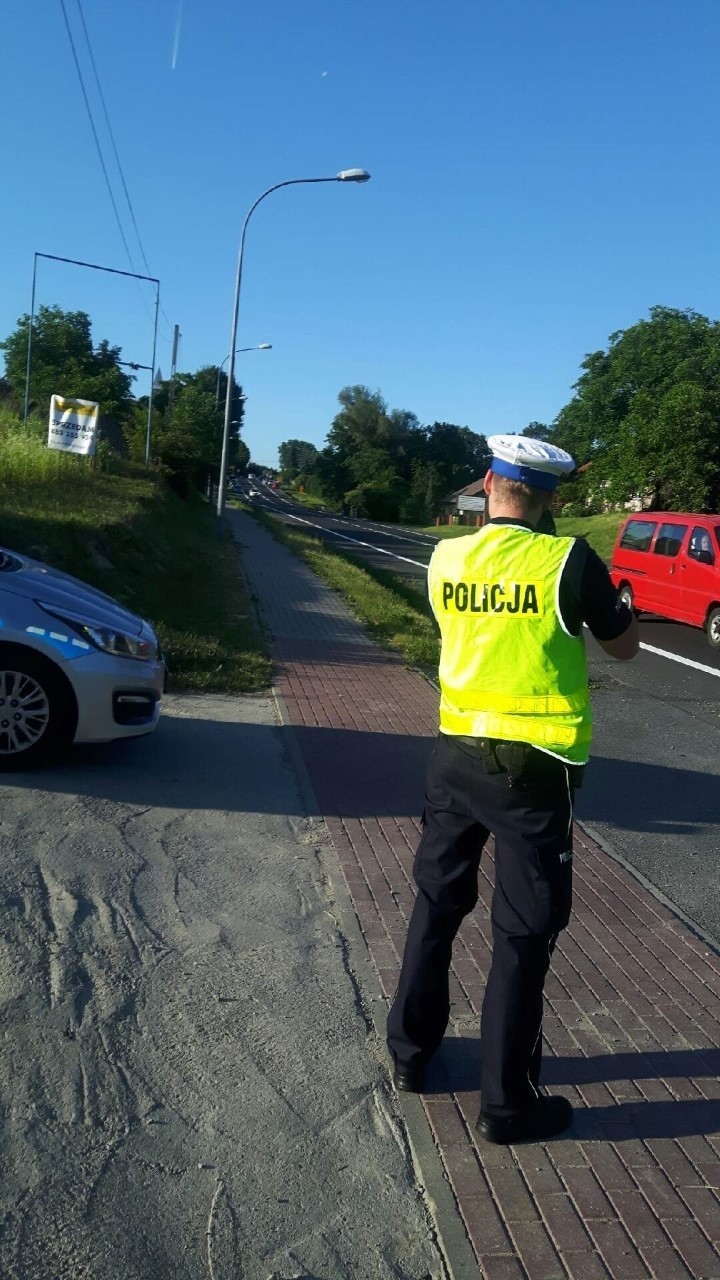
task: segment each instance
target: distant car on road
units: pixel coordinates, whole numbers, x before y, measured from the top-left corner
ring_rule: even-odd
[[[21,554],[0,548],[0,770],[23,768],[38,764],[70,743],[98,743],[150,733],[157,727],[166,674],[158,640],[150,624],[111,598],[79,580]]]
[[[249,497],[257,497],[261,496],[259,490],[253,487],[249,489]]]

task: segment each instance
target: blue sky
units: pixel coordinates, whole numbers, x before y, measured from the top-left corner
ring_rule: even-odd
[[[228,353],[235,266],[242,220],[257,195],[275,182],[361,166],[373,173],[370,184],[297,187],[275,193],[258,209],[248,231],[238,344],[273,343],[273,350],[239,356],[238,373],[248,396],[244,436],[256,461],[273,464],[280,441],[296,437],[323,444],[342,385],[364,382],[424,421],[447,420],[484,432],[521,430],[532,419],[550,422],[568,398],[583,356],[658,303],[720,316],[720,77],[718,0],[444,0],[443,4],[419,0],[84,0],[85,16],[151,272],[161,278],[162,323],[157,362],[168,375],[172,323],[181,324],[181,369],[219,362]],[[34,251],[129,268],[101,174],[71,57],[59,0],[14,1],[3,17],[0,336],[28,309]],[[122,345],[125,359],[150,363],[150,301],[133,282],[42,261],[38,276],[38,301],[89,311],[96,336]],[[111,172],[116,174],[87,57],[87,82]],[[139,271],[143,269],[118,180],[116,196]],[[77,0],[65,0],[70,22],[83,51]]]

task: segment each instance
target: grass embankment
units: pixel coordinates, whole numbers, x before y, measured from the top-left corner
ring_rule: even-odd
[[[282,494],[296,503],[307,508],[315,510],[320,509],[333,510],[334,508],[323,499],[315,495],[307,493],[301,493],[289,487],[281,490]]]
[[[419,590],[391,573],[369,566],[359,566],[350,554],[334,548],[314,536],[291,530],[259,509],[243,506],[245,510],[261,523],[281,542],[307,563],[321,579],[341,596],[375,639],[385,647],[398,651],[410,665],[436,675],[439,651],[437,630],[421,584]]]
[[[612,551],[620,524],[627,516],[628,512],[614,512],[584,517],[556,517],[557,533],[562,536],[584,537],[602,559],[610,560]],[[457,537],[473,533],[477,530],[472,526],[444,525],[428,527],[420,531],[442,538]]]
[[[199,498],[187,503],[176,497],[162,480],[128,468],[120,475],[91,470],[88,460],[49,450],[33,433],[24,434],[17,424],[0,419],[0,543],[86,580],[150,620],[157,630],[171,674],[171,687],[199,691],[235,692],[259,689],[270,684],[270,666],[253,623],[250,606],[241,578],[239,556],[229,535],[217,540],[210,510]]]
[[[609,561],[612,555],[613,548],[620,525],[627,516],[628,511],[607,513],[584,517],[558,517],[556,521],[558,535],[567,536],[584,537],[602,559]]]

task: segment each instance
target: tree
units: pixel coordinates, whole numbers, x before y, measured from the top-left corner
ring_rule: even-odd
[[[402,506],[400,514],[402,519],[413,524],[426,525],[431,523],[439,512],[442,502],[448,491],[445,480],[437,463],[416,460],[413,464],[409,490]]]
[[[317,459],[314,473],[317,478],[321,494],[327,500],[334,504],[340,503],[345,492],[351,488],[352,481],[347,467],[344,460],[339,451],[328,446],[320,452]]]
[[[171,484],[181,496],[187,496],[193,488],[204,488],[213,466],[213,432],[217,427],[214,394],[187,384],[179,391],[171,415],[167,403],[163,408],[153,402],[151,449],[152,460],[165,468]],[[139,460],[145,456],[145,440],[147,404],[137,403],[135,425],[129,442],[132,454]]]
[[[403,496],[402,460],[397,447],[413,427],[402,414],[393,419],[388,413],[387,405],[379,392],[372,392],[361,384],[341,389],[338,398],[341,409],[334,419],[327,438],[329,443],[318,461],[319,473],[332,488],[330,495],[336,501],[340,499],[351,513],[372,515],[377,518],[396,519]]]
[[[585,358],[574,396],[553,424],[551,439],[572,454],[578,463],[592,461],[588,484],[595,494],[602,492],[608,501],[620,503],[640,495],[659,509],[700,509],[720,501],[720,325],[693,311],[654,306],[648,319],[610,335],[608,351],[593,352]]]
[[[372,392],[362,384],[343,388],[337,397],[342,408],[334,419],[327,437],[327,443],[329,448],[349,459],[362,447],[374,445],[386,436],[388,424],[386,403],[379,392]]]
[[[384,433],[387,447],[393,460],[393,468],[398,476],[410,483],[414,464],[425,456],[426,432],[413,412],[406,410],[391,410],[387,416],[387,427]]]
[[[166,415],[164,431],[160,433],[156,443],[156,449],[162,460],[174,470],[194,470],[202,468],[206,471],[214,465],[219,433],[214,391],[207,390],[193,380],[191,375],[185,375],[183,383],[178,389],[172,412]]]
[[[206,454],[206,462],[219,469],[227,389],[227,373],[216,366],[204,366],[193,373],[178,374],[176,378],[176,395],[178,404],[182,398],[185,389],[191,387],[212,397],[214,407],[219,385],[218,409],[211,432],[211,441],[209,450]],[[240,436],[244,418],[244,397],[241,387],[234,378],[231,405],[231,424],[229,442],[229,466],[243,466],[246,449],[241,444]]]
[[[293,479],[300,474],[312,472],[317,461],[318,455],[318,450],[311,442],[293,439],[282,443],[279,447],[279,456],[280,468],[286,478]]]
[[[193,486],[204,490],[209,477],[216,481],[219,473],[224,416],[224,400],[222,396],[216,406],[218,367],[206,366],[193,373],[177,374],[172,411],[170,407],[170,383],[164,382],[153,390],[152,441],[152,458],[166,467],[178,491],[186,492]],[[132,454],[138,461],[145,458],[147,397],[143,397],[136,405],[133,423],[126,433]],[[229,465],[243,468],[249,459],[249,451],[239,435],[240,425],[240,421],[231,427]],[[241,421],[242,415],[241,388],[236,383],[232,402]]]
[[[234,466],[240,471],[246,473],[250,467],[250,452],[246,443],[240,438],[235,447],[235,451]]]
[[[446,493],[454,492],[481,478],[487,471],[490,460],[490,453],[485,436],[476,433],[467,428],[444,422],[435,422],[427,431],[426,460],[437,467]]]
[[[387,447],[388,428],[387,405],[379,392],[370,392],[366,386],[357,385],[341,389],[338,397],[341,409],[334,419],[327,437],[327,450],[344,468],[352,485],[361,485],[374,476],[375,469],[385,472],[392,469],[392,460]]]
[[[540,422],[533,420],[526,426],[520,434],[526,437],[536,439],[545,440],[552,428]]]
[[[325,449],[317,456],[310,478],[310,484],[328,500],[343,503],[348,510],[385,519],[405,518],[425,523],[437,514],[444,495],[464,486],[483,475],[490,460],[486,438],[466,428],[439,421],[429,427],[421,425],[413,412],[401,409],[390,409],[379,391],[373,392],[362,384],[342,388],[338,398],[341,407],[330,428]]]
[[[90,317],[83,311],[66,312],[57,306],[40,306],[33,323],[31,373],[30,384],[30,405],[43,413],[49,408],[52,393],[98,401],[103,414],[120,422],[127,420],[132,412],[132,377],[124,372],[119,364],[121,349],[103,339],[97,348],[93,347]],[[18,405],[24,401],[28,335],[30,318],[27,314],[19,319],[16,328],[0,346],[5,352],[6,378]]]

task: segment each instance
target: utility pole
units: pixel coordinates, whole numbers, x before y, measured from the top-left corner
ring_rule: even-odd
[[[175,389],[177,362],[177,353],[180,334],[179,325],[175,324],[174,329],[172,355],[172,365],[171,370],[169,394],[168,417],[172,418],[173,407],[175,394]]]

